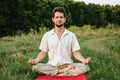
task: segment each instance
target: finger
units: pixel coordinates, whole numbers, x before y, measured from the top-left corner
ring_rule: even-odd
[[[91,62],[91,58],[90,57],[86,59],[86,61]]]
[[[87,60],[91,60],[90,56],[89,58],[88,56]]]
[[[31,60],[32,64],[35,64],[35,61],[33,59]]]
[[[89,62],[89,59],[86,59],[84,62],[85,65],[89,64],[90,60]]]
[[[31,59],[29,59],[28,63],[31,63]]]
[[[30,64],[34,64],[34,59],[30,59],[29,62]]]
[[[90,63],[90,59],[86,60],[86,63],[89,64]]]

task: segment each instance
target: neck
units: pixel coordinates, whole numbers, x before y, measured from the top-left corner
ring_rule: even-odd
[[[65,29],[64,27],[59,27],[59,28],[55,26],[54,31],[57,33],[63,33]]]
[[[56,27],[55,26],[54,31],[57,35],[59,39],[60,39],[65,30],[65,28],[63,27],[60,28]]]

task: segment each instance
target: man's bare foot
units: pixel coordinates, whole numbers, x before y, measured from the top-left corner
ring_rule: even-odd
[[[76,66],[70,65],[69,65],[66,70],[74,69],[75,67]]]
[[[65,76],[64,71],[71,70],[69,69],[74,69],[76,67],[72,65],[69,65],[69,66],[59,70],[58,73],[57,77],[58,76]]]
[[[57,76],[65,76],[64,72],[62,73],[58,73]]]

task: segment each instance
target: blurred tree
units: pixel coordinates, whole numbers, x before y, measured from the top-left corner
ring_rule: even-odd
[[[0,26],[1,30],[0,32],[0,36],[11,35],[13,35],[17,33],[17,31],[21,31],[27,33],[31,30],[31,28],[37,31],[41,30],[38,28],[43,27],[45,27],[49,29],[53,28],[54,25],[53,24],[51,20],[51,13],[53,8],[57,6],[61,6],[65,7],[65,8],[67,12],[67,21],[65,25],[65,27],[69,27],[71,25],[82,26],[85,24],[96,25],[94,26],[101,27],[99,26],[105,27],[108,23],[112,23],[120,25],[120,5],[113,6],[107,5],[102,5],[102,6],[94,4],[89,4],[87,5],[83,2],[76,2],[72,0],[2,0],[0,3]]]

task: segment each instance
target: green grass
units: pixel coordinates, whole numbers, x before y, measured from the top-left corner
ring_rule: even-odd
[[[85,58],[87,57],[91,57],[92,61],[90,65],[91,70],[87,75],[88,80],[119,80],[120,78],[119,74],[120,72],[120,32],[120,28],[106,28],[94,29],[94,30],[89,26],[85,26],[81,28],[76,27],[74,26],[75,27],[70,27],[69,30],[74,31],[78,38],[78,40],[81,46],[81,50],[80,51]],[[0,38],[0,80],[34,80],[35,78],[38,74],[32,71],[31,69],[32,65],[28,64],[29,57],[30,58],[35,58],[39,52],[39,49],[38,49],[42,35],[43,34],[31,34],[25,35],[23,34],[20,36],[17,35],[12,37],[7,36],[7,37]],[[43,62],[47,62],[47,57],[42,61]],[[77,62],[75,59],[73,60],[76,62]]]

